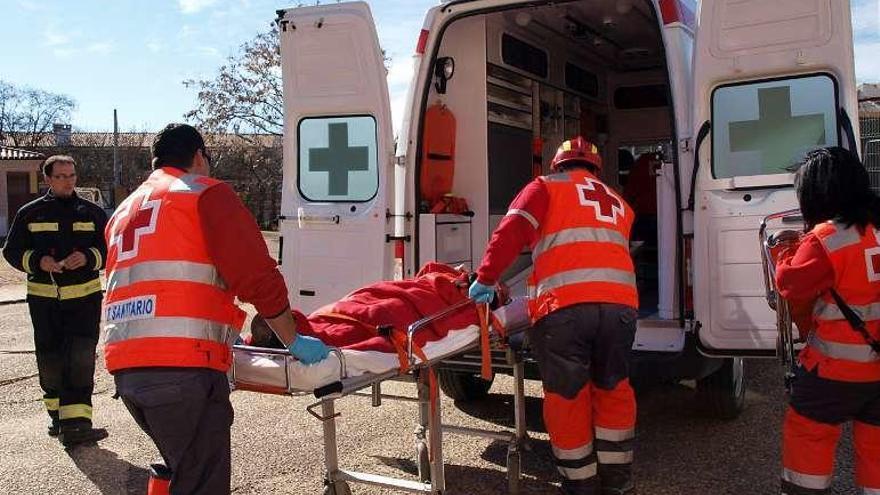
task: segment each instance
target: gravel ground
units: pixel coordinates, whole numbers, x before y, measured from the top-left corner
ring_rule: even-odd
[[[640,495],[775,494],[779,467],[779,428],[783,408],[781,384],[774,361],[747,362],[748,408],[738,420],[724,422],[702,417],[691,400],[693,389],[686,384],[656,388],[640,393],[639,436],[635,467]],[[33,348],[26,305],[19,304],[2,307],[0,339],[3,343],[0,365],[0,492],[20,494],[143,494],[147,477],[146,466],[157,458],[153,447],[132,421],[121,403],[112,399],[112,380],[99,363],[94,401],[96,423],[109,429],[112,436],[97,447],[80,448],[67,452],[45,434],[46,418],[42,408],[33,354],[26,352]],[[288,398],[237,392],[232,395],[237,417],[233,430],[233,491],[237,494],[313,494],[321,492],[322,450],[320,424],[303,411],[310,398]],[[386,401],[381,408],[372,409],[367,398],[350,398],[340,403],[340,454],[343,467],[397,476],[415,474],[412,434],[416,412],[414,404]],[[444,440],[448,494],[505,493],[505,445],[489,440],[447,435]],[[533,449],[523,454],[524,494],[555,494],[556,473],[549,459],[549,446],[541,420],[539,382],[528,382],[527,414]],[[474,427],[511,428],[511,379],[500,376],[487,400],[464,404],[442,403],[446,422]],[[851,481],[850,441],[842,442],[836,494],[856,494]],[[388,393],[413,394],[412,384],[393,383],[384,388]],[[390,493],[377,488],[354,486],[354,494]]]
[[[0,490],[1,494],[144,494],[147,477],[146,466],[158,458],[153,445],[138,429],[120,401],[112,400],[113,384],[99,357],[94,403],[96,425],[108,428],[112,436],[97,446],[66,451],[45,434],[46,421],[34,362],[32,332],[26,304],[0,305]],[[776,494],[780,464],[780,429],[784,401],[779,369],[774,361],[747,362],[747,408],[740,418],[729,422],[702,417],[693,401],[693,383],[659,387],[639,393],[639,421],[635,468],[640,495]],[[311,398],[290,398],[235,392],[232,397],[237,417],[233,428],[233,492],[237,494],[321,494],[323,448],[320,424],[304,411]],[[339,403],[339,448],[342,468],[399,476],[415,475],[413,429],[417,415],[415,404],[385,401],[380,409],[372,408],[368,399],[352,397]],[[506,492],[506,445],[488,440],[446,434],[443,442],[449,495],[493,494]],[[540,383],[527,381],[527,415],[532,449],[523,453],[523,494],[556,494],[557,475],[549,457],[549,446],[541,418]],[[510,377],[499,377],[485,401],[455,404],[445,399],[442,410],[445,422],[472,427],[510,429],[513,424]],[[852,481],[851,443],[847,433],[839,449],[835,494],[857,494]],[[0,286],[20,283],[22,277],[0,262]],[[413,396],[413,385],[392,382],[383,391]],[[353,485],[353,493],[359,495],[391,493],[377,488]],[[269,233],[266,238],[272,254],[278,253],[277,235]]]

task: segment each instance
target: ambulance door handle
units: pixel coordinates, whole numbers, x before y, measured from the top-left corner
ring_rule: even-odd
[[[300,228],[307,224],[340,224],[340,215],[313,215],[307,214],[303,208],[299,208],[297,214],[298,223]]]

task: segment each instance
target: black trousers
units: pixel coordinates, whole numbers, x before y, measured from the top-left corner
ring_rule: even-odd
[[[214,370],[199,368],[145,368],[125,370],[117,373],[115,379],[118,394],[139,426],[153,440],[171,473],[170,493],[174,495],[221,495],[230,493],[231,463],[231,447],[230,430],[233,420],[233,410],[229,399],[230,391],[226,374]]]
[[[95,363],[101,313],[101,296],[97,295],[79,299],[60,301],[48,298],[30,297],[28,302],[31,319],[33,323],[36,355],[40,384],[44,392],[44,400],[49,416],[55,421],[60,421],[61,427],[86,425],[91,427],[92,417],[92,395],[94,387]]]

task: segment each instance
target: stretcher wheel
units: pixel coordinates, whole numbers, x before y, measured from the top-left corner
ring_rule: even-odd
[[[507,457],[508,493],[514,495],[520,493],[521,465],[521,457],[519,452],[509,451]]]
[[[323,491],[323,495],[351,495],[351,490],[347,482],[343,481],[337,481],[326,485]]]
[[[417,458],[419,474],[419,478],[422,483],[429,483],[431,480],[431,466],[428,445],[424,442],[417,442],[416,447]]]

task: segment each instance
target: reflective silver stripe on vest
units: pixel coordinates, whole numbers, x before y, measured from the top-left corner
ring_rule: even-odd
[[[800,487],[817,490],[822,490],[830,487],[832,480],[832,476],[828,475],[813,475],[800,473],[784,467],[782,477],[786,481]]]
[[[828,252],[832,252],[857,244],[861,242],[861,236],[858,231],[854,226],[848,228],[843,224],[835,222],[834,224],[836,232],[826,237],[819,237]]]
[[[115,323],[109,323],[105,325],[105,340],[106,344],[132,339],[155,337],[177,337],[198,339],[224,343],[231,345],[239,333],[234,327],[212,321],[195,318],[177,317],[157,317],[153,318]]]
[[[558,471],[568,480],[585,480],[597,476],[597,463],[593,463],[580,468],[572,468],[557,466]]]
[[[525,210],[519,209],[509,209],[505,216],[509,216],[516,215],[520,216],[524,218],[532,225],[534,229],[539,230],[540,226],[536,218],[532,214]]]
[[[541,280],[536,287],[530,287],[530,297],[535,298],[547,292],[564,286],[588,282],[601,282],[616,283],[636,287],[635,274],[624,270],[604,268],[584,268],[565,271]]]
[[[555,457],[560,460],[577,460],[584,459],[593,453],[593,443],[591,442],[584,446],[572,449],[562,449],[552,445],[552,451]]]
[[[863,492],[863,495],[880,495],[880,488],[868,488],[864,487],[862,488]]]
[[[871,363],[880,360],[880,356],[878,356],[868,344],[851,344],[834,342],[830,342],[822,339],[813,332],[808,339],[808,345],[814,348],[822,354],[830,358],[839,359],[863,363]]]
[[[818,299],[815,304],[813,310],[813,315],[817,318],[823,320],[844,320],[846,319],[839,307],[835,303],[826,301],[822,299]],[[849,305],[864,321],[873,321],[880,320],[880,303],[873,303],[866,305]]]
[[[546,182],[571,182],[571,175],[566,172],[564,173],[560,173],[547,175],[542,178]]]
[[[116,290],[138,282],[157,281],[180,281],[200,283],[226,288],[216,269],[213,265],[200,263],[181,261],[149,261],[135,264],[127,268],[116,269],[109,274],[107,286],[108,291]]]
[[[596,426],[595,430],[596,434],[596,439],[615,442],[620,442],[632,439],[635,437],[635,429],[630,429],[622,430],[605,428]]]
[[[565,229],[553,234],[547,235],[538,242],[533,250],[533,259],[536,259],[539,255],[553,247],[557,247],[566,244],[580,242],[599,242],[610,243],[618,245],[628,249],[628,241],[620,232],[611,229],[586,227]]]
[[[631,464],[633,461],[633,451],[615,452],[617,451],[601,451],[597,451],[598,460],[600,464]]]
[[[169,192],[198,194],[210,187],[199,180],[203,180],[204,176],[193,174],[184,174],[183,176],[174,178],[175,179],[169,186]]]

